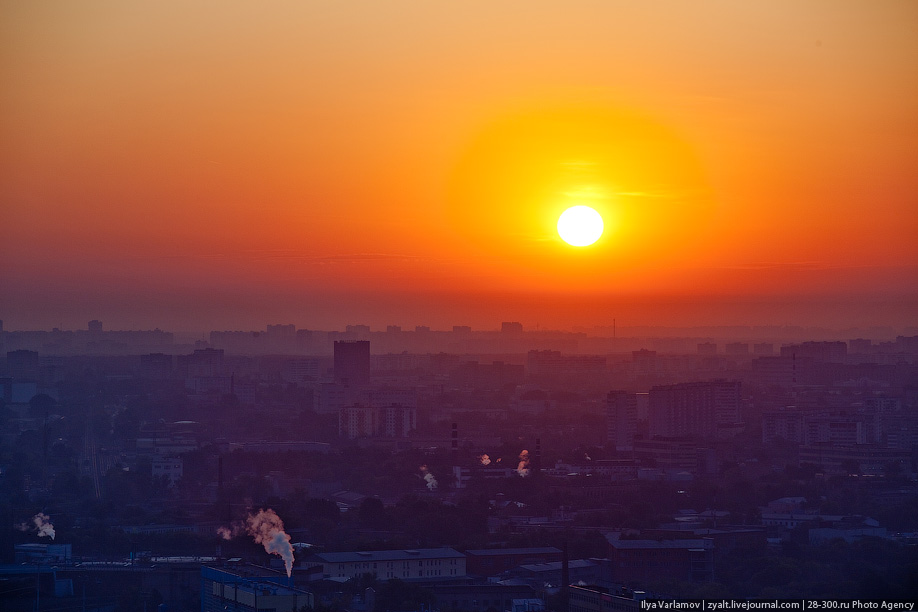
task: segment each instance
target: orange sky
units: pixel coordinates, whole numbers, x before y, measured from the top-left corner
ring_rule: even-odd
[[[885,1],[529,2],[271,2],[86,0],[48,3],[25,0],[0,3],[0,316],[8,328],[83,327],[89,318],[102,318],[108,328],[259,328],[270,322],[292,322],[301,327],[340,328],[346,323],[494,327],[508,319],[554,327],[608,323],[612,316],[634,324],[915,324],[918,283],[918,3]],[[569,248],[554,233],[556,215],[574,203],[588,203],[604,215],[607,231],[593,247]]]

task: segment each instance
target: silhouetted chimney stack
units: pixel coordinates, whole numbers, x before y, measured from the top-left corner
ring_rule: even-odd
[[[532,464],[533,475],[539,474],[541,469],[541,442],[540,438],[536,438],[535,445],[535,449],[534,456]]]
[[[457,423],[453,422],[452,424],[451,439],[451,457],[453,465],[458,465],[458,427]]]
[[[566,539],[563,544],[561,574],[561,582],[560,589],[561,599],[560,612],[568,612],[569,608],[569,587],[570,579],[568,543]]]

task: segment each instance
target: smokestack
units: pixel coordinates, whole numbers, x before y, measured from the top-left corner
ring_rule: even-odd
[[[453,422],[452,424],[451,441],[451,456],[453,465],[458,465],[458,427],[457,423]]]
[[[230,503],[225,494],[224,482],[223,459],[222,455],[218,455],[218,485],[217,498],[218,510],[221,520],[226,522],[230,521],[231,512],[230,511]]]
[[[560,612],[569,612],[569,585],[570,581],[568,543],[566,539],[563,544],[562,558],[560,591],[561,595],[561,608]]]
[[[534,459],[532,465],[532,467],[534,474],[539,474],[541,467],[541,443],[540,438],[536,438],[535,444],[535,448]]]

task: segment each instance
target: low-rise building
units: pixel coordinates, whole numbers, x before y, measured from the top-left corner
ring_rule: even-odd
[[[306,564],[311,566],[322,565],[324,578],[352,578],[367,574],[381,580],[395,579],[421,581],[449,578],[461,578],[466,576],[466,556],[451,548],[435,548],[431,549],[418,549],[321,553],[307,559]]]

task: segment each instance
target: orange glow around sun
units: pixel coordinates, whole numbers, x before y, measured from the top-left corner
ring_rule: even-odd
[[[702,170],[689,147],[672,130],[637,113],[620,109],[576,107],[533,112],[521,112],[490,124],[469,144],[452,177],[450,196],[451,223],[473,248],[505,271],[507,278],[524,286],[533,281],[576,289],[596,289],[625,280],[623,273],[634,279],[653,267],[692,258],[706,233],[714,207]],[[604,221],[603,239],[586,250],[569,251],[558,238],[556,226],[560,213],[579,204],[596,210]]]

